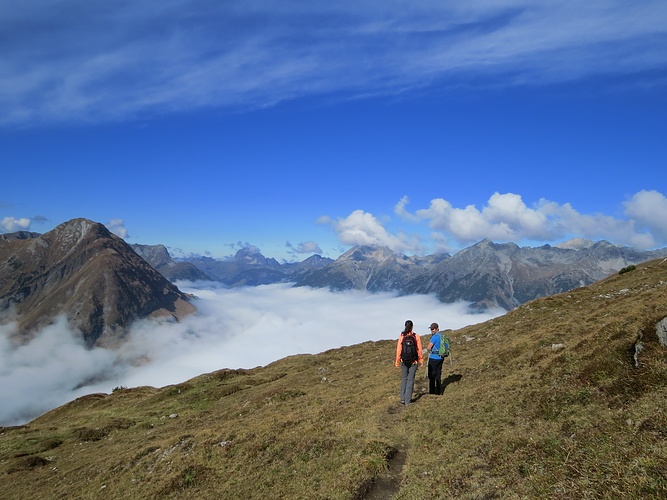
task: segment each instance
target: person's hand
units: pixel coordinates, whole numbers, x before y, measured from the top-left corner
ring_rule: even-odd
[[[395,363],[395,367],[398,368],[399,367],[399,363]]]

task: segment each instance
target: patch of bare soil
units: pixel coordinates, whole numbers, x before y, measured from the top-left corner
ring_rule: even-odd
[[[394,497],[399,491],[403,468],[405,464],[407,456],[406,450],[402,448],[398,449],[394,448],[388,458],[388,468],[386,472],[373,481],[362,500],[385,500]]]
[[[377,477],[369,484],[364,489],[358,500],[384,500],[392,498],[399,493],[402,476],[408,453],[407,440],[401,435],[400,426],[400,417],[406,406],[396,402],[388,407],[387,412],[381,420],[380,425],[387,431],[387,435],[397,435],[398,445],[390,450],[386,458],[387,462],[387,469],[384,473]],[[413,403],[421,398],[428,390],[428,380],[423,377],[416,377],[413,396]]]

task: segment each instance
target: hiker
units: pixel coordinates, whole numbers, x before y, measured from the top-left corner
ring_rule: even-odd
[[[400,400],[401,404],[409,405],[411,401],[414,388],[414,382],[416,373],[418,366],[423,366],[423,359],[421,337],[413,332],[413,323],[410,319],[405,322],[405,328],[401,333],[398,340],[396,350],[395,367],[401,366],[402,372],[400,395]]]
[[[444,356],[438,354],[440,349],[440,345],[442,341],[442,335],[439,335],[439,325],[435,322],[430,325],[431,338],[427,348],[429,355],[427,368],[429,381],[429,394],[442,395],[441,382],[442,368],[444,360]]]

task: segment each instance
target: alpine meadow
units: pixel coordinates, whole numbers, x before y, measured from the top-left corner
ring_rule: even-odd
[[[667,500],[667,1],[352,0],[326,1],[183,0],[153,1],[27,0],[0,3],[0,500],[430,500]],[[417,369],[399,358],[411,324],[416,355],[427,357],[432,332],[444,332],[451,351]]]
[[[392,364],[396,341],[371,341],[310,355],[294,355],[255,369],[223,369],[168,387],[118,387],[110,394],[90,394],[50,411],[25,425],[0,428],[0,497],[7,499],[42,498],[249,498],[330,499],[517,498],[665,498],[667,485],[667,259],[658,259],[623,270],[591,285],[557,295],[533,300],[495,319],[449,332],[453,352],[443,367],[444,394],[429,396],[423,368],[418,371],[414,405],[398,405],[399,374]]]

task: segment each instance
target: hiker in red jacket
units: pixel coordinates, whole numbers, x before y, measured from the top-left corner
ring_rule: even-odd
[[[396,350],[395,367],[401,366],[402,370],[400,397],[401,404],[409,405],[411,401],[414,388],[414,382],[416,373],[418,366],[423,366],[424,361],[423,357],[421,340],[420,336],[413,332],[413,323],[410,319],[405,322],[405,328],[399,337]]]

